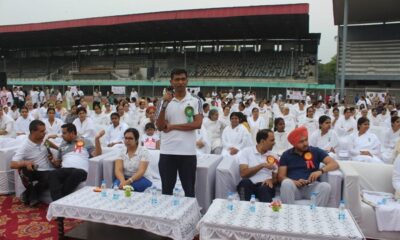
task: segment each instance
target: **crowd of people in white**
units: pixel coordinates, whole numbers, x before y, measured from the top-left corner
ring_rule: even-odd
[[[235,158],[244,148],[257,145],[257,133],[263,129],[274,129],[275,143],[271,151],[279,158],[292,146],[288,140],[288,133],[302,125],[307,129],[309,137],[309,145],[325,150],[334,159],[393,164],[400,150],[400,119],[397,108],[390,99],[384,102],[362,97],[358,102],[351,106],[341,105],[335,97],[328,103],[317,99],[313,103],[309,96],[299,101],[283,100],[281,95],[273,96],[271,100],[257,98],[255,91],[243,92],[239,89],[236,93],[232,90],[228,92],[212,92],[203,97],[202,93],[196,94],[202,99],[204,117],[201,129],[196,130],[196,144],[197,154],[221,154],[226,157]],[[45,90],[35,87],[28,94],[16,86],[11,92],[5,88],[0,92],[0,141],[26,138],[29,134],[29,125],[32,120],[42,120],[46,127],[46,139],[52,139],[57,144],[62,143],[62,124],[73,123],[76,127],[78,136],[94,141],[97,133],[104,129],[106,134],[101,140],[102,149],[124,147],[124,133],[129,128],[136,128],[140,136],[140,145],[148,149],[160,149],[160,134],[156,127],[156,107],[159,102],[156,97],[140,97],[134,88],[128,97],[116,97],[111,93],[104,96],[96,89],[93,94],[93,100],[85,96],[82,90],[68,88],[65,92]],[[394,186],[400,191],[400,163],[394,171]]]

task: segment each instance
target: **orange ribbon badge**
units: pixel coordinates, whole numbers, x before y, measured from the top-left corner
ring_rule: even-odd
[[[80,140],[79,139],[76,143],[75,148],[75,152],[78,152],[78,150],[80,154],[82,150],[82,148],[84,145],[84,141]]]
[[[311,152],[306,152],[304,155],[304,159],[306,163],[308,169],[314,169],[315,167],[314,163],[313,162],[313,156]]]
[[[276,159],[272,156],[267,156],[267,160],[266,158],[267,163],[271,164],[276,163]]]

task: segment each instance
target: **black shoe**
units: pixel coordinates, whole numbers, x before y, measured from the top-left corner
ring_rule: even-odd
[[[39,200],[35,198],[33,200],[32,198],[29,202],[29,206],[31,207],[35,207],[39,202]]]
[[[25,205],[28,205],[29,203],[29,193],[28,189],[26,190],[21,194],[20,199]]]

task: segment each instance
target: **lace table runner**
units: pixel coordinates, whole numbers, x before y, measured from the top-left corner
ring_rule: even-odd
[[[173,205],[173,197],[165,195],[158,195],[156,206],[151,204],[151,195],[147,193],[138,193],[134,192],[131,197],[126,198],[121,190],[119,200],[112,199],[112,189],[107,189],[107,197],[102,197],[100,193],[93,192],[93,187],[85,187],[63,198],[51,203],[48,208],[47,217],[49,221],[53,218],[58,217],[65,217],[125,227],[131,227],[137,229],[142,229],[155,234],[168,237],[175,239],[192,240],[197,233],[196,226],[201,217],[200,208],[195,198],[180,198],[180,203],[176,206]]]
[[[256,212],[250,212],[250,203],[242,201],[234,201],[234,207],[233,212],[227,209],[228,200],[216,199],[210,207],[206,214],[201,220],[198,225],[200,232],[201,239],[249,239],[255,240],[260,239],[282,239],[286,240],[293,239],[365,239],[359,228],[349,211],[345,210],[345,220],[339,220],[338,215],[338,209],[317,207],[315,211],[310,210],[309,206],[293,205],[283,205],[279,213],[272,212],[272,210],[267,203],[256,203]]]

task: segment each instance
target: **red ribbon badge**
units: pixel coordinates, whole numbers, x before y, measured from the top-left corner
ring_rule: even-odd
[[[308,169],[314,169],[315,167],[314,163],[313,162],[313,156],[311,152],[306,152],[304,155],[304,159],[306,163]]]
[[[76,143],[75,148],[75,152],[78,152],[78,150],[80,154],[82,150],[83,145],[84,147],[84,142],[82,140],[78,140]]]

